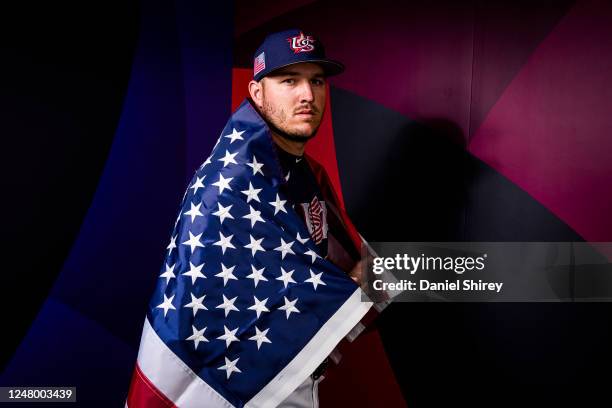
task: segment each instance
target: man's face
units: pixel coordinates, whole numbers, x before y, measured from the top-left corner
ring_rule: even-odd
[[[262,87],[262,113],[266,119],[279,129],[296,140],[307,140],[314,136],[320,124],[326,101],[326,92],[325,79],[323,70],[319,65],[311,63],[299,63],[281,69],[261,79]]]

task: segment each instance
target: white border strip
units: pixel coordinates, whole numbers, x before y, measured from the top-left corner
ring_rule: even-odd
[[[291,362],[256,395],[244,406],[246,408],[275,407],[288,397],[318,366],[334,349],[338,343],[342,340],[370,309],[373,303],[361,301],[362,290],[358,287],[347,300],[321,328],[305,347],[297,354]]]
[[[206,406],[212,408],[234,408],[231,404],[190,369],[177,355],[173,353],[159,337],[150,324],[147,318],[145,320],[137,361],[142,372],[160,391],[178,407],[185,408]]]

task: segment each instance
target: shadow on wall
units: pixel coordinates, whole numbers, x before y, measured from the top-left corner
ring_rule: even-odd
[[[611,304],[457,303],[394,303],[380,316],[378,323],[384,346],[408,405],[414,407],[445,406],[519,406],[528,401],[548,406],[566,401],[578,401],[577,406],[585,406],[586,398],[610,399],[601,383],[610,379],[596,374],[612,364],[612,352],[609,348]],[[579,235],[522,189],[466,151],[466,139],[455,124],[443,118],[432,118],[417,122],[383,106],[341,89],[332,88],[334,136],[343,191],[348,211],[362,235],[371,242],[382,241],[583,241]]]
[[[359,226],[370,237],[387,241],[451,241],[463,239],[465,204],[467,200],[467,187],[470,177],[470,156],[465,152],[466,140],[459,126],[448,120],[440,118],[432,118],[422,122],[406,122],[391,135],[392,141],[386,147],[385,158],[379,162],[380,167],[374,170],[376,176],[366,185],[364,190],[371,199],[363,201],[354,217],[362,221]],[[365,214],[396,214],[393,227],[379,222],[381,218],[362,216]]]

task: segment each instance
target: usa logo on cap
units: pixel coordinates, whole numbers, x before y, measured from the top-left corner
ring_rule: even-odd
[[[300,32],[301,35],[288,38],[288,43],[289,41],[291,47],[295,54],[302,52],[309,52],[314,50],[314,41],[315,43],[314,37],[309,35],[305,36],[303,32]]]

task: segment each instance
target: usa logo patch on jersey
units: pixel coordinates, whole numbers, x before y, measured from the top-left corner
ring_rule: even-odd
[[[302,203],[301,205],[305,215],[305,221],[309,232],[315,244],[321,243],[327,236],[328,227],[327,218],[327,209],[324,201],[320,201],[315,195],[310,203]]]

